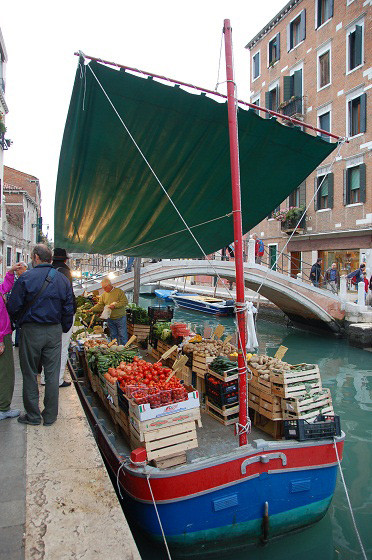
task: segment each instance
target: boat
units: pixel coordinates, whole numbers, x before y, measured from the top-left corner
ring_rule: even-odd
[[[156,296],[157,297],[166,301],[171,302],[172,300],[172,294],[176,293],[175,290],[157,289],[154,292]]]
[[[93,242],[96,252],[122,252],[128,255],[167,258],[203,256],[234,241],[236,273],[236,311],[240,347],[238,355],[239,415],[235,422],[235,436],[222,424],[217,427],[210,415],[203,417],[204,427],[199,430],[199,447],[190,451],[186,464],[161,469],[137,460],[137,453],[118,448],[114,437],[106,433],[80,385],[76,384],[99,447],[124,499],[131,517],[142,532],[155,542],[164,541],[171,551],[187,556],[195,549],[204,556],[207,551],[230,548],[242,542],[263,540],[311,525],[324,516],[332,500],[345,437],[343,432],[315,432],[302,442],[296,433],[294,439],[279,440],[251,425],[248,414],[246,350],[242,231],[247,231],[293,190],[336,147],[321,139],[282,125],[271,119],[261,119],[252,110],[241,114],[239,130],[242,150],[261,149],[259,167],[255,157],[241,159],[242,170],[250,176],[240,190],[239,157],[230,21],[224,21],[227,81],[227,104],[231,167],[226,168],[226,136],[226,108],[205,96],[191,95],[180,88],[162,84],[165,78],[147,73],[146,79],[135,75],[136,69],[121,72],[119,65],[87,57],[81,53],[61,150],[55,205],[56,241],[59,245],[87,250]],[[166,159],[159,164],[176,202],[171,207],[169,193],[159,182],[129,131],[123,135],[123,123],[115,104],[134,121],[138,115],[142,129],[137,132],[142,142],[149,142],[148,151]],[[109,201],[108,219],[95,220],[95,212],[103,213],[97,198]],[[126,180],[117,205],[112,206],[112,192],[121,187],[122,176]],[[232,208],[226,197],[226,179],[232,177]],[[180,150],[177,141],[186,142],[187,132],[190,136],[189,150]],[[159,117],[159,135],[148,131]],[[268,149],[271,135],[275,135],[275,155]],[[192,152],[192,164],[187,166],[181,157]],[[136,170],[134,160],[126,163],[123,154],[139,158]],[[120,227],[126,215],[131,216],[130,228]],[[195,137],[204,145],[201,155],[195,148]],[[196,242],[194,232],[203,237],[203,248]],[[160,136],[170,142],[165,149],[160,144]],[[271,114],[270,110],[253,105],[253,109]],[[197,132],[199,114],[204,136]],[[177,202],[185,217],[173,210]],[[116,121],[121,127],[114,134]],[[82,200],[88,210],[82,211]],[[140,187],[137,179],[144,176]],[[110,171],[109,160],[115,169]]]
[[[140,287],[140,294],[147,295],[154,294],[156,289],[156,284],[154,283],[148,283],[146,284],[141,284]]]
[[[201,312],[220,317],[233,315],[235,311],[235,304],[234,300],[225,300],[218,298],[207,296],[177,292],[171,295],[170,297],[178,307]]]

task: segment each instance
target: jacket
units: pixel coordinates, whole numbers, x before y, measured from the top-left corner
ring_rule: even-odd
[[[3,342],[4,337],[8,334],[12,334],[12,329],[10,320],[6,305],[3,297],[2,296],[7,293],[10,292],[14,284],[14,273],[8,271],[5,276],[2,284],[0,284],[0,338],[0,342]]]
[[[69,331],[73,322],[73,298],[72,289],[70,283],[66,277],[57,271],[55,275],[45,290],[17,323],[17,327],[25,323],[52,324],[61,324],[64,333]],[[43,263],[30,270],[25,272],[15,284],[8,301],[8,313],[15,322],[19,313],[37,294],[41,289],[50,270],[53,266],[48,263]]]
[[[72,276],[70,267],[65,263],[57,260],[52,262],[52,266],[62,274],[66,276],[70,283],[70,284],[73,292],[72,281]],[[76,298],[74,292],[73,293],[73,302],[74,312],[75,314],[77,309]]]
[[[353,271],[347,275],[347,278],[355,278],[355,283],[360,283],[358,282],[364,281],[362,270],[360,267],[359,268],[354,271]]]
[[[328,268],[325,273],[325,280],[328,284],[331,280],[331,270],[333,270],[332,268]],[[340,282],[340,275],[337,269],[335,269],[336,274],[335,279],[337,286],[339,286]]]
[[[317,263],[316,263],[311,267],[310,278],[312,280],[319,281],[319,280],[321,276],[321,265]]]
[[[128,301],[123,290],[114,287],[110,292],[103,292],[99,299],[99,301],[91,310],[94,312],[102,312],[105,306],[115,302],[115,308],[111,311],[110,319],[115,320],[124,317],[126,314],[126,308],[128,304]]]

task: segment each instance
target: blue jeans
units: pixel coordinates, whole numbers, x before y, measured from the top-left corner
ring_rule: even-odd
[[[122,318],[114,319],[110,319],[112,318],[107,319],[107,324],[110,331],[110,335],[111,339],[117,339],[117,344],[124,344],[128,341],[127,335],[126,314]]]

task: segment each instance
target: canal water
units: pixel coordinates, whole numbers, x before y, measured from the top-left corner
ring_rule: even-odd
[[[274,355],[279,345],[288,347],[285,359],[290,363],[306,362],[319,364],[323,385],[331,390],[334,408],[341,418],[341,425],[346,437],[342,467],[357,525],[368,558],[372,558],[372,414],[372,352],[351,347],[346,340],[323,334],[313,334],[262,320],[258,317],[257,325],[260,353]],[[222,560],[357,560],[363,558],[353,525],[341,477],[338,476],[335,494],[327,515],[318,523],[299,532],[279,538],[270,542],[265,546],[251,546],[237,552],[225,553],[212,556]],[[224,325],[227,332],[231,333],[235,331],[233,318],[210,318],[204,314],[175,309],[174,319],[181,322],[187,322],[194,326],[201,334],[206,323],[213,327],[220,323]],[[143,542],[142,536],[134,533],[143,560],[166,560],[166,550],[158,551]],[[140,303],[144,307],[165,303],[157,298],[142,297]]]

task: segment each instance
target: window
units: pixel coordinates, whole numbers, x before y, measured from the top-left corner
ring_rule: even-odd
[[[326,112],[325,112],[320,115],[318,115],[318,122],[319,128],[327,132],[331,132],[331,114],[330,110]],[[320,135],[323,139],[324,140],[329,142],[330,141],[330,137],[324,134],[319,133],[321,134]]]
[[[333,16],[334,4],[333,0],[316,0],[316,19],[317,27],[319,27]]]
[[[289,207],[297,207],[304,206],[306,203],[306,183],[304,180],[289,196],[288,201]]]
[[[280,59],[280,33],[278,33],[268,44],[268,61],[270,67],[272,65]]]
[[[318,61],[319,67],[318,65],[319,79],[319,89],[324,87],[330,84],[330,51],[326,51],[326,52],[319,56]]]
[[[333,173],[319,173],[314,182],[314,187],[316,194],[314,200],[314,204],[315,210],[323,210],[329,208],[333,208],[333,200],[334,182],[334,178]]]
[[[364,29],[364,21],[360,21],[359,23],[352,27],[350,29],[347,34],[347,71],[349,72],[357,68],[363,64],[363,45],[364,39],[363,35]]]
[[[18,264],[21,260],[21,252],[17,250],[16,253],[16,261]]]
[[[364,93],[348,101],[348,109],[347,113],[348,117],[348,133],[349,137],[366,132],[366,107],[367,97],[366,93]]]
[[[6,265],[7,267],[11,267],[12,257],[12,249],[11,247],[7,247],[6,258]]]
[[[265,107],[273,111],[277,111],[277,110],[279,103],[279,85],[277,82],[276,84],[270,87],[269,91],[265,93]],[[270,114],[269,113],[265,113],[266,118],[270,118]]]
[[[287,25],[287,51],[289,51],[295,47],[305,39],[306,35],[306,11],[305,9],[300,12],[298,16]]]
[[[259,106],[260,104],[260,97],[259,95],[257,96],[252,98],[251,101],[252,104],[255,105]],[[261,113],[259,112],[261,111],[255,110],[251,108],[251,110],[252,110],[258,115]]]
[[[260,74],[260,52],[258,52],[253,56],[252,61],[252,79],[254,80],[258,78]]]
[[[366,201],[366,168],[365,164],[360,164],[356,166],[351,166],[346,169],[344,173],[344,205],[359,203],[362,203]]]
[[[280,210],[280,206],[279,206],[275,208],[268,214],[267,219],[272,219],[275,213],[279,212]]]
[[[283,77],[283,102],[281,112],[287,116],[302,115],[303,113],[303,98],[302,69],[291,70],[291,75]]]

